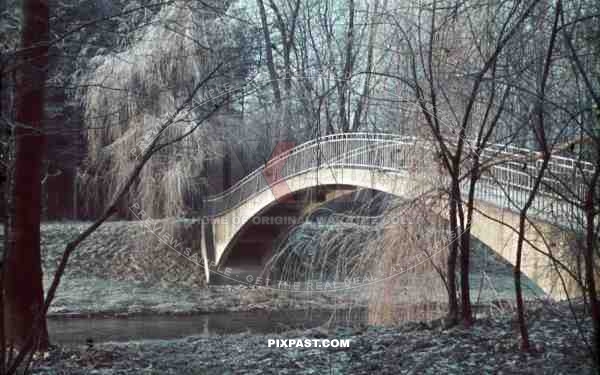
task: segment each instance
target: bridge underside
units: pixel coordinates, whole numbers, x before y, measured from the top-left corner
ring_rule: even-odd
[[[235,280],[246,280],[248,275],[256,276],[262,273],[278,244],[283,241],[290,228],[303,219],[305,215],[311,212],[313,208],[333,199],[345,196],[351,196],[357,189],[353,186],[340,184],[314,187],[282,197],[274,204],[269,206],[246,222],[231,241],[231,243],[221,257],[217,265],[223,272],[227,268],[228,278],[217,273],[212,275],[211,283],[229,283]]]

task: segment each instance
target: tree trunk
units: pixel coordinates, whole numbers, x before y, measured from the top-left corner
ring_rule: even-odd
[[[516,254],[516,260],[514,268],[514,276],[515,292],[517,308],[517,312],[518,324],[521,337],[521,350],[526,352],[530,350],[530,344],[524,310],[524,303],[522,295],[521,278],[521,268],[523,244],[524,244],[526,214],[521,214],[519,220],[519,227],[518,240]]]
[[[267,17],[265,8],[263,0],[257,0],[257,3],[259,10],[264,41],[265,45],[265,49],[267,66],[271,83],[273,90],[274,99],[277,106],[281,106],[281,92],[279,86],[279,78],[276,71],[272,51],[273,45],[271,40]]]
[[[530,351],[530,343],[524,309],[525,309],[522,295],[521,280],[521,270],[522,254],[525,237],[525,222],[527,219],[527,213],[538,193],[551,157],[551,152],[548,143],[549,137],[547,136],[545,128],[545,110],[544,106],[546,85],[550,70],[558,26],[558,21],[562,6],[562,2],[558,0],[556,4],[556,8],[550,41],[542,71],[541,80],[539,83],[537,101],[535,110],[537,119],[533,123],[532,132],[543,155],[542,163],[536,176],[528,198],[520,212],[519,219],[519,229],[514,272],[514,278],[517,309],[517,317],[522,340],[521,347],[522,351]]]
[[[461,318],[462,322],[465,327],[470,327],[473,322],[472,308],[470,296],[470,252],[471,246],[470,235],[470,229],[471,221],[468,217],[466,223],[462,229],[460,237],[461,244],[460,249],[460,275],[461,297]],[[469,212],[466,216],[470,216]],[[472,210],[472,207],[467,209]]]
[[[594,195],[594,191],[598,178],[598,171],[596,171],[593,179],[586,196],[585,209],[586,218],[585,222],[586,232],[586,243],[584,256],[586,281],[589,299],[593,329],[592,340],[592,347],[595,363],[600,373],[600,304],[598,297],[595,280],[595,264],[594,260],[595,254],[595,246],[596,236],[595,232]]]
[[[350,97],[349,87],[352,74],[353,52],[354,18],[354,0],[349,0],[349,12],[345,51],[345,61],[340,82],[338,84],[338,96],[339,108],[338,108],[340,124],[340,128],[343,132],[347,132],[350,130],[346,104],[350,105],[347,101],[349,101]],[[346,94],[348,94],[348,98],[346,98]]]
[[[456,194],[455,184],[453,180],[450,192],[449,207],[449,222],[452,239],[449,248],[449,252],[447,260],[447,272],[448,312],[445,325],[449,327],[456,325],[458,321],[458,303],[456,291],[456,264],[459,246],[459,234],[457,228],[457,206],[458,202]],[[451,177],[454,181],[454,176]]]
[[[14,216],[10,218],[7,234],[9,238],[9,246],[6,259],[5,290],[5,311],[6,333],[9,345],[22,348],[31,334],[35,335],[36,349],[47,348],[48,338],[45,321],[33,328],[36,316],[42,312],[43,302],[42,272],[40,250],[41,185],[43,154],[45,139],[43,132],[46,72],[48,60],[49,10],[46,0],[23,0],[23,16],[22,47],[24,51],[20,57],[20,66],[17,77],[16,96],[16,120],[19,126],[16,128],[14,185],[12,195],[14,211]]]
[[[375,41],[379,23],[379,2],[375,0],[374,5],[373,15],[371,18],[369,28],[369,33],[367,49],[366,75],[360,99],[357,103],[352,126],[351,131],[354,132],[358,131],[361,125],[361,120],[364,112],[365,117],[367,116],[368,100],[369,93],[371,88],[370,85],[371,72],[373,68],[373,59],[374,53],[373,53]],[[387,1],[384,0],[383,9],[387,9]]]
[[[539,131],[540,143],[544,149],[542,163],[533,183],[533,186],[528,198],[520,212],[515,265],[513,270],[514,272],[515,296],[517,307],[517,316],[519,329],[521,336],[521,351],[528,352],[531,348],[528,332],[527,324],[525,316],[525,308],[522,294],[521,279],[521,269],[523,249],[525,238],[525,225],[527,218],[527,213],[539,191],[543,179],[550,160],[550,154],[547,146],[545,142],[546,136],[541,125],[538,129],[542,129]],[[540,114],[539,124],[543,124],[543,116]]]

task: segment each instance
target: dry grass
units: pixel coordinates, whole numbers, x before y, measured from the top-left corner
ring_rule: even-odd
[[[290,281],[308,281],[312,280],[344,282],[358,279],[363,284],[368,284],[356,292],[368,294],[370,322],[376,324],[389,324],[404,320],[428,320],[440,317],[442,313],[439,303],[445,303],[446,291],[443,279],[444,275],[447,241],[446,222],[421,200],[410,202],[393,199],[387,202],[383,215],[368,218],[369,223],[360,215],[330,213],[329,219],[334,217],[338,224],[332,225],[309,222],[295,228],[282,242],[282,246],[277,250],[268,267],[272,279],[282,279]],[[369,210],[363,206],[355,210],[363,213]],[[366,202],[367,207],[374,202]]]
[[[383,232],[381,240],[376,246],[369,246],[370,257],[377,259],[371,267],[383,281],[370,287],[370,298],[369,319],[370,323],[387,325],[407,320],[429,320],[439,318],[443,313],[440,304],[446,302],[445,275],[445,261],[447,254],[448,239],[445,221],[422,202],[418,202],[398,207],[386,214],[390,216],[410,217],[410,223],[402,225],[388,225]]]
[[[353,209],[342,214],[326,208],[318,208],[319,216],[327,218],[325,224],[313,221],[297,226],[284,238],[267,267],[273,278],[297,281],[325,280],[343,283],[348,280],[361,280],[369,300],[369,319],[371,323],[388,324],[403,320],[426,320],[438,318],[443,313],[440,303],[446,302],[446,290],[444,282],[445,261],[447,253],[448,238],[445,220],[436,213],[435,199],[428,199],[434,192],[426,194],[418,193],[415,198],[408,200],[395,199],[390,196],[382,203],[380,197],[371,199],[357,198]],[[423,158],[415,158],[422,162],[411,170],[415,186],[440,186],[439,168],[433,161]],[[365,217],[371,212],[378,216]]]

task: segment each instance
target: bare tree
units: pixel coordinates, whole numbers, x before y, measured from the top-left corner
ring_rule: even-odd
[[[521,349],[528,352],[531,348],[528,332],[525,314],[525,308],[522,294],[521,279],[521,268],[523,248],[528,211],[537,195],[540,188],[549,163],[552,152],[552,146],[551,141],[546,133],[544,100],[546,96],[546,88],[550,71],[558,27],[558,21],[562,5],[561,0],[557,0],[555,8],[555,14],[549,44],[545,58],[541,78],[537,88],[537,96],[535,114],[535,118],[530,122],[533,135],[539,150],[542,154],[541,161],[533,180],[533,185],[528,197],[519,212],[519,231],[516,252],[516,260],[514,268],[514,274],[515,290],[517,306],[517,314],[521,339]]]
[[[569,56],[572,70],[574,75],[581,84],[584,99],[583,104],[583,111],[576,107],[576,113],[584,113],[580,116],[579,129],[583,141],[578,153],[579,157],[590,162],[590,164],[583,162],[577,166],[578,179],[567,176],[557,176],[562,183],[561,188],[561,197],[581,211],[583,215],[580,220],[584,235],[583,248],[584,277],[585,281],[584,295],[589,302],[593,328],[592,343],[593,358],[600,374],[600,300],[597,289],[598,263],[598,257],[600,225],[597,218],[600,214],[600,193],[598,189],[600,181],[600,91],[593,76],[598,70],[599,65],[598,56],[598,45],[589,45],[589,40],[595,39],[587,39],[585,29],[588,21],[593,21],[597,16],[592,7],[592,17],[588,14],[581,14],[578,8],[574,14],[574,19],[569,19],[570,13],[562,9],[560,13],[560,27],[563,41]],[[597,32],[592,29],[589,33],[597,37]],[[583,189],[579,189],[579,184],[584,185]]]
[[[398,78],[414,91],[415,99],[436,147],[441,168],[448,174],[449,180],[447,184],[449,225],[452,238],[447,261],[448,292],[449,310],[446,324],[453,325],[459,321],[459,306],[456,294],[456,263],[460,255],[462,321],[467,327],[472,323],[469,290],[470,227],[475,186],[480,174],[479,167],[479,153],[485,148],[494,132],[506,98],[506,92],[496,101],[497,86],[484,91],[490,75],[494,77],[499,59],[506,48],[513,40],[538,2],[534,1],[523,4],[516,4],[507,12],[497,11],[489,15],[487,22],[502,25],[486,38],[486,45],[479,41],[480,30],[473,29],[470,23],[474,15],[489,11],[484,7],[457,4],[451,7],[446,2],[433,1],[430,6],[426,5],[416,8],[413,20],[404,20],[392,16],[392,21],[399,33],[399,43],[405,46],[407,53],[406,66],[407,74]],[[471,165],[467,216],[464,212],[461,182],[466,171],[468,176]],[[475,121],[480,102],[487,103],[483,108],[480,121]],[[470,30],[470,38],[464,39],[464,29]],[[460,77],[460,85],[454,89],[456,77]],[[463,65],[469,68],[467,74],[460,70]],[[472,144],[468,141],[472,136],[476,141]],[[499,103],[501,109],[492,111]],[[471,56],[473,45],[476,52]]]

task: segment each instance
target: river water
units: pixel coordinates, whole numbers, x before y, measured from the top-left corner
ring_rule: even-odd
[[[278,311],[274,312],[262,311],[215,313],[181,316],[158,315],[121,318],[94,317],[90,318],[48,318],[48,330],[53,343],[64,345],[84,345],[90,337],[94,342],[119,342],[154,339],[174,339],[188,336],[203,335],[232,334],[245,332],[258,333],[268,333],[281,332],[292,329],[308,329],[327,324],[335,326],[356,326],[366,321],[366,311],[362,309],[340,311],[309,310],[303,311]]]

